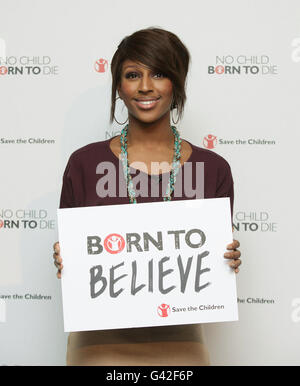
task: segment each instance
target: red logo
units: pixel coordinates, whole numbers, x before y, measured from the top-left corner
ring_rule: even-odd
[[[158,305],[157,312],[160,317],[167,317],[169,315],[170,311],[170,306],[166,304],[161,304],[159,307]]]
[[[1,219],[0,221],[0,228],[2,228],[4,224],[4,223]]]
[[[223,74],[225,70],[224,67],[225,66],[219,65],[217,67],[216,65],[215,72],[215,73],[219,74]]]
[[[95,70],[100,73],[103,73],[107,70],[108,66],[108,61],[105,59],[101,58],[97,60],[94,65]]]
[[[124,249],[125,245],[125,241],[123,237],[121,235],[117,234],[111,234],[107,236],[104,241],[104,246],[107,252],[112,253],[110,254],[115,254],[120,252]]]
[[[212,149],[216,146],[217,142],[217,137],[211,134],[210,134],[205,137],[204,136],[203,145],[208,149]]]
[[[0,66],[0,75],[4,75],[7,74],[8,70],[7,67],[3,66]]]

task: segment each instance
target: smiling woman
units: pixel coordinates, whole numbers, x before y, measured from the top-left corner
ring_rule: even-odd
[[[146,122],[152,122],[153,119],[158,120],[169,113],[173,100],[173,88],[171,80],[165,76],[150,69],[144,65],[136,63],[127,59],[123,64],[121,80],[118,90],[118,94],[125,104],[131,117],[131,121],[144,119],[142,120]]]
[[[111,63],[112,79],[113,77],[111,100],[111,123],[114,118],[116,93],[117,91],[128,107],[130,97],[134,100],[155,100],[163,97],[164,106],[161,106],[161,111],[168,106],[168,113],[177,107],[179,118],[182,116],[184,104],[186,99],[185,84],[189,66],[190,55],[187,49],[177,36],[173,33],[156,28],[151,28],[135,32],[129,37],[125,37],[119,45]],[[164,94],[160,96],[160,91]]]
[[[79,207],[193,199],[198,198],[198,190],[204,189],[204,198],[229,197],[231,205],[231,214],[233,209],[233,181],[230,167],[226,160],[212,151],[198,147],[183,139],[175,126],[171,125],[171,116],[174,125],[181,118],[186,98],[185,88],[190,56],[188,50],[175,34],[159,28],[148,28],[136,32],[122,40],[111,61],[112,81],[111,108],[111,121],[115,119],[115,100],[121,97],[128,111],[128,123],[118,135],[109,140],[93,143],[75,151],[70,157],[64,173],[60,204],[60,208]],[[173,365],[209,365],[209,356],[202,335],[202,329],[200,324],[177,325],[75,332],[70,333],[68,341],[67,365]],[[99,175],[105,175],[108,161],[115,168],[110,178],[116,181],[117,193],[101,189],[105,194],[101,195],[97,189]],[[167,180],[159,177],[159,195],[152,196],[152,174],[131,167],[139,163],[145,165],[145,170],[158,170],[153,164],[159,163],[166,174],[154,174],[161,176],[167,175]],[[232,251],[228,258],[236,273],[240,262],[239,242],[235,241],[226,248]],[[150,195],[140,191],[130,174],[143,173]],[[53,255],[60,279],[63,266],[59,245],[55,242]],[[204,163],[204,180],[200,187],[196,184],[199,163]],[[185,175],[189,178],[190,186],[197,187],[191,196],[184,187]],[[101,267],[92,273],[99,278]],[[159,224],[160,213],[153,213]],[[122,195],[121,185],[125,184],[125,195]],[[177,110],[177,120],[173,118],[173,110]],[[188,172],[187,164],[191,165],[191,173]],[[180,218],[175,226],[180,226]],[[178,196],[176,186],[181,193]],[[183,178],[176,178],[181,173]],[[122,311],[118,316],[122,319]]]

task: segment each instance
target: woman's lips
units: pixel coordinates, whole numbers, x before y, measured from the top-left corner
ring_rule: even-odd
[[[148,110],[154,107],[158,102],[160,98],[152,98],[154,99],[141,100],[143,99],[135,100],[135,102],[138,107],[144,110]]]

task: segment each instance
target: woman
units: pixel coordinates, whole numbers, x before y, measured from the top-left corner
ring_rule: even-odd
[[[196,146],[181,138],[176,128],[170,124],[170,117],[177,108],[178,120],[182,115],[186,98],[185,86],[189,63],[189,52],[175,34],[157,28],[148,28],[134,33],[122,41],[113,57],[111,65],[112,77],[112,95],[111,122],[115,117],[116,92],[128,109],[128,123],[119,135],[111,139],[90,144],[76,151],[71,155],[64,174],[60,208],[133,203],[168,200],[189,199],[197,198],[196,194],[192,197],[184,192],[181,196],[174,194],[178,172],[187,173],[186,165],[204,161],[204,198],[230,197],[232,215],[233,201],[233,182],[229,165],[222,157],[213,152]],[[68,341],[67,365],[209,365],[209,359],[207,351],[203,343],[201,324],[186,325],[76,332],[70,333]],[[127,188],[127,196],[101,195],[96,187],[100,175],[95,173],[98,163],[109,161],[117,167],[116,181],[120,181],[120,172]],[[133,183],[136,172],[147,179],[148,187],[159,184],[160,195],[155,197],[143,194],[142,189]],[[236,273],[240,264],[239,242],[235,240],[226,248],[230,251],[223,255],[230,260],[230,264]],[[55,243],[53,255],[60,279],[63,266],[58,243]],[[194,187],[197,176],[194,169],[190,177],[190,182]],[[160,163],[163,173],[157,173],[157,163]],[[165,175],[171,177],[166,180]]]

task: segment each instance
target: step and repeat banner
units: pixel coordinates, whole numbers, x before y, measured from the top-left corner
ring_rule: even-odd
[[[190,51],[192,60],[187,83],[187,102],[184,116],[178,127],[182,137],[197,145],[219,154],[230,163],[235,185],[234,222],[234,238],[241,242],[242,265],[237,278],[239,321],[204,324],[205,339],[213,365],[300,365],[300,260],[297,246],[298,234],[300,184],[298,174],[300,133],[300,46],[299,1],[268,0],[258,1],[190,1],[183,4],[180,0],[154,1],[146,5],[136,0],[125,1],[32,1],[1,1],[0,31],[0,365],[65,365],[67,335],[63,329],[61,288],[52,259],[52,245],[58,239],[56,211],[58,207],[63,174],[68,158],[73,151],[89,143],[107,139],[120,133],[121,125],[109,123],[111,80],[110,61],[122,38],[140,29],[152,26],[160,27],[176,33]],[[125,107],[118,100],[116,116],[120,123],[126,119]]]

